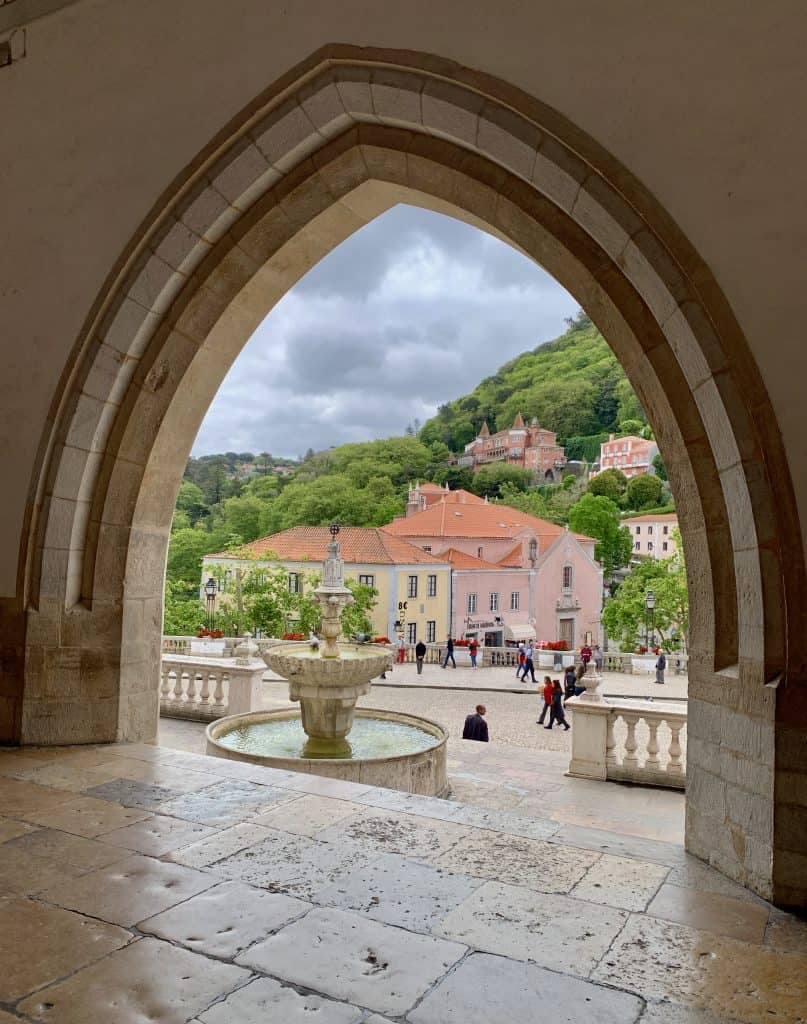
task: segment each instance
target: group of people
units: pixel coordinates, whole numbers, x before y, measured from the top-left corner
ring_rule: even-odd
[[[518,652],[516,672],[516,677],[525,682],[528,672],[533,683],[537,682],[534,669],[535,646],[531,643],[522,643],[518,644]],[[602,671],[604,660],[604,655],[598,644],[592,649],[589,645],[585,645],[581,648],[580,655],[581,666],[580,675],[584,674],[593,659],[597,673]]]
[[[543,725],[548,711],[549,711],[549,724],[543,727],[551,730],[556,722],[564,726],[566,732],[571,728],[565,718],[564,701],[569,694],[567,689],[565,695],[559,680],[553,680],[548,676],[544,676],[543,697],[544,705],[536,724]]]

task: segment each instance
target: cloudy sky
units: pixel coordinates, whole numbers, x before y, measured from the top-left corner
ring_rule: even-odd
[[[428,419],[442,403],[462,395],[512,357],[562,333],[565,317],[574,315],[578,304],[548,274],[505,244],[455,219],[400,204],[353,235],[312,269],[268,315],[235,362],[209,410],[194,445],[193,455],[227,451],[267,451],[278,456],[297,457],[307,450],[401,434],[409,422]]]

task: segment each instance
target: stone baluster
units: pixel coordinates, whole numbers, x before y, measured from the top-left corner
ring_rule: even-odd
[[[195,704],[197,697],[197,689],[196,685],[197,681],[198,670],[190,669],[188,672],[188,681],[186,693],[186,699],[188,704]]]
[[[679,736],[683,723],[679,722],[668,722],[671,732],[671,739],[669,747],[669,760],[667,766],[667,772],[671,774],[682,774],[683,770],[681,752],[682,754]]]
[[[181,668],[177,668],[175,674],[172,703],[176,705],[183,703],[183,677],[185,674]]]
[[[623,713],[622,717],[626,723],[627,731],[624,747],[625,751],[623,759],[623,765],[627,767],[634,768],[638,766],[638,758],[636,753],[637,747],[637,743],[635,733],[638,717],[634,714]]]
[[[212,674],[214,681],[213,708],[217,711],[225,712],[226,708],[224,700],[224,683],[227,673],[223,670],[213,670]]]
[[[649,717],[645,719],[649,732],[649,736],[647,744],[647,754],[645,762],[645,767],[654,769],[658,769],[660,763],[659,754],[658,728],[660,723],[657,719]]]
[[[607,723],[606,742],[606,770],[611,766],[616,765],[616,750],[615,725],[617,716],[611,712],[608,717]]]
[[[199,700],[200,705],[207,707],[210,703],[210,676],[209,672],[203,672],[201,678],[201,684]]]
[[[160,695],[160,704],[166,704],[170,703],[171,697],[172,672],[162,665],[161,670]]]

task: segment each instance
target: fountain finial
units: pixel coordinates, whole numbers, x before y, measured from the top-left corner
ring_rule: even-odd
[[[344,564],[341,558],[340,547],[337,537],[340,531],[340,526],[334,522],[329,528],[331,539],[327,546],[327,554],[323,569],[323,587],[329,589],[344,589]]]

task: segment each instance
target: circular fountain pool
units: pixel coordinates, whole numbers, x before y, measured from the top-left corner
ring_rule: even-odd
[[[446,742],[448,733],[439,724],[426,719],[401,713],[357,708],[349,738],[350,752],[340,757],[306,757],[301,754],[307,739],[302,726],[300,712],[293,710],[257,712],[223,718],[207,727],[207,754],[293,771],[303,772],[426,795],[447,796]]]

